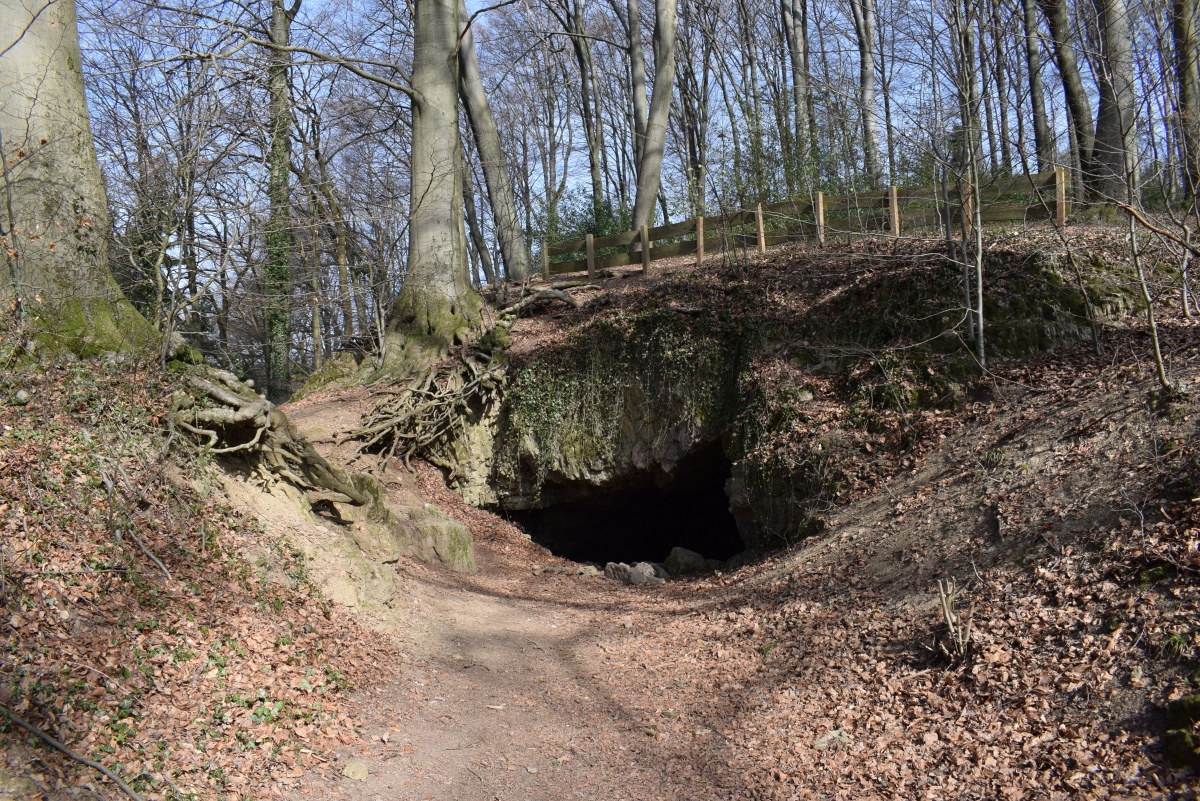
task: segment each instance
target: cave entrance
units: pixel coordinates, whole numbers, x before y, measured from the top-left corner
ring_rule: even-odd
[[[557,486],[553,495],[563,499],[547,508],[512,512],[512,519],[523,526],[532,539],[556,555],[573,561],[598,563],[647,561],[662,562],[676,545],[699,553],[709,559],[726,560],[745,549],[724,490],[732,467],[716,444],[681,460],[670,477],[646,474],[628,478],[617,487],[608,488],[580,487],[578,495],[571,498],[573,486]]]

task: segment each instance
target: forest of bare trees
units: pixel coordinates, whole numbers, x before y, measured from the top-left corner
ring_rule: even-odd
[[[505,0],[489,5],[458,0],[266,0],[240,3],[227,0],[77,0],[83,73],[111,219],[109,265],[126,295],[160,333],[179,332],[212,361],[258,379],[276,399],[339,350],[398,355],[397,326],[445,340],[472,317],[471,287],[525,279],[539,243],[831,192],[849,192],[1067,168],[1079,215],[1125,207],[1175,215],[1182,241],[1200,177],[1200,38],[1195,0],[661,0]],[[3,141],[7,171],[28,143]],[[6,13],[55,5],[5,0]]]

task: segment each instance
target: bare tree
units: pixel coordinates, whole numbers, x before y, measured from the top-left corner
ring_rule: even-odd
[[[849,0],[857,39],[859,66],[859,100],[863,138],[863,158],[864,172],[869,186],[878,187],[882,177],[876,109],[876,72],[875,43],[876,33],[875,0]]]

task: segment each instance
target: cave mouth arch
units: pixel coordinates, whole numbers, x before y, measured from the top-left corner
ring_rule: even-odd
[[[558,485],[553,492],[556,502],[545,508],[510,512],[511,519],[523,527],[533,540],[558,556],[578,562],[662,562],[676,545],[699,553],[708,559],[725,560],[746,549],[724,491],[732,466],[717,443],[684,456],[670,474],[646,472],[626,477],[616,486]]]

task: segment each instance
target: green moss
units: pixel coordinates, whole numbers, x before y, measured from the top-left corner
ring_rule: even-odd
[[[542,354],[537,361],[519,370],[506,395],[497,444],[494,478],[507,488],[537,496],[548,475],[579,478],[612,463],[617,454],[653,436],[647,429],[664,430],[683,425],[696,432],[697,439],[719,439],[734,415],[736,382],[746,351],[735,344],[745,337],[726,338],[718,328],[709,330],[687,316],[668,310],[656,310],[625,318],[598,322],[579,330],[566,343]]]
[[[1169,763],[1176,768],[1190,767],[1200,771],[1200,753],[1197,753],[1197,738],[1190,729],[1170,729],[1163,735],[1162,746],[1163,753]]]
[[[124,297],[118,294],[114,296],[86,300],[71,298],[58,309],[36,308],[31,313],[35,330],[34,338],[39,350],[53,352],[68,351],[82,358],[86,358],[110,352],[148,354],[155,350],[161,337]]]
[[[1200,695],[1190,695],[1171,701],[1168,705],[1168,729],[1163,738],[1163,751],[1169,762],[1176,767],[1190,766],[1200,771],[1200,756],[1197,752],[1198,743],[1195,733],[1195,726],[1200,720]]]
[[[353,354],[346,352],[341,352],[328,359],[320,369],[310,374],[299,391],[292,396],[293,401],[298,400],[315,392],[332,386],[346,384],[357,378],[360,368]]]

